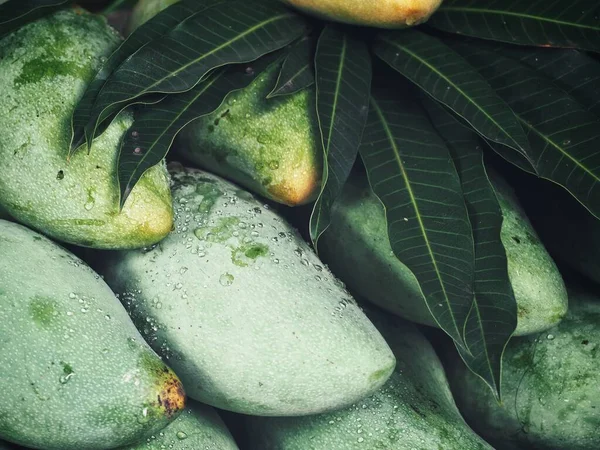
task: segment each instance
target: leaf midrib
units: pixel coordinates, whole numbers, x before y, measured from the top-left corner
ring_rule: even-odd
[[[181,109],[179,113],[175,116],[173,120],[169,121],[168,127],[165,127],[162,133],[154,140],[153,144],[149,147],[147,152],[143,155],[140,161],[136,165],[135,169],[132,174],[127,181],[127,185],[129,185],[133,178],[133,174],[145,161],[150,154],[152,154],[152,150],[160,140],[171,128],[196,100],[210,88],[223,74],[223,71],[219,74],[215,75],[212,79],[207,81],[205,85],[190,101],[186,103],[184,108]]]
[[[386,42],[409,54],[437,74],[460,93],[466,100],[474,106],[487,118],[515,145],[522,151],[525,151],[520,144],[514,140],[510,134],[491,116],[475,102],[459,87],[450,79],[425,60],[406,48],[406,47],[389,40],[384,37],[380,38]]]
[[[371,104],[379,118],[392,148],[393,153],[405,182],[415,213],[422,234],[438,280],[446,302],[450,316],[454,325],[457,336],[461,336],[461,334],[451,307],[447,292],[430,243],[426,231],[414,193],[409,179],[399,154],[399,150],[394,138],[394,136],[388,125],[385,117],[375,99],[371,98]]]
[[[467,13],[488,13],[498,15],[504,15],[541,21],[552,23],[559,25],[570,26],[584,29],[588,29],[596,31],[600,31],[600,27],[596,27],[589,25],[585,25],[574,22],[569,22],[523,13],[519,13],[508,11],[496,10],[483,8],[469,7],[456,7],[450,6],[446,7],[442,6],[439,10],[439,12],[448,11],[453,11]]]
[[[133,96],[113,103],[105,107],[102,112],[103,113],[110,107],[117,104],[129,101],[148,93],[155,93],[150,90],[166,80],[180,73],[195,64],[210,56],[237,41],[245,37],[255,31],[273,22],[289,17],[293,17],[293,14],[287,13],[285,14],[281,14],[270,18],[255,25],[244,32],[238,35],[233,39],[231,39],[197,58],[182,66],[178,69],[172,72],[167,76],[161,78],[154,83]],[[186,90],[182,92],[187,92],[195,87],[195,85]]]
[[[576,159],[572,155],[566,151],[559,145],[535,127],[518,115],[517,116],[518,120],[521,122],[544,140],[547,144],[552,146],[570,160],[581,169],[593,178],[594,178],[595,182],[600,182],[600,178],[593,173],[589,169]]]
[[[334,94],[334,99],[330,126],[328,134],[327,143],[323,142],[324,156],[324,160],[327,161],[330,147],[331,139],[334,127],[333,124],[335,121],[338,101],[343,70],[344,70],[347,44],[347,38],[345,34],[343,37],[343,43],[340,55],[340,59],[338,67],[338,72],[336,82],[336,88]],[[322,206],[321,196],[325,190],[329,175],[329,169],[326,161],[327,171],[327,175],[320,193],[319,200],[318,199],[319,204],[315,226],[317,232],[318,232],[322,214]],[[322,123],[319,115],[319,123],[322,131]]]

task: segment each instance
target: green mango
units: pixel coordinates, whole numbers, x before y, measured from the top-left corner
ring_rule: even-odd
[[[322,170],[322,150],[316,113],[314,88],[305,89],[295,94],[267,99],[269,93],[275,85],[280,66],[276,64],[267,69],[247,88],[230,94],[227,99],[216,111],[189,124],[179,135],[181,156],[209,171],[231,179],[254,192],[277,202],[292,206],[308,203],[316,198],[320,187]]]
[[[184,128],[178,136],[180,156],[209,171],[230,179],[251,190],[274,201],[291,206],[306,204],[314,200],[320,190],[322,171],[322,147],[316,111],[314,87],[291,95],[267,99],[278,78],[280,65],[275,63],[246,88],[230,94],[222,105],[211,114],[199,118]],[[178,0],[140,0],[134,9],[131,24],[132,30]]]
[[[431,326],[438,326],[429,312],[418,283],[412,272],[394,256],[389,241],[385,213],[382,204],[369,187],[366,177],[356,175],[347,184],[341,196],[333,207],[331,225],[319,240],[319,254],[335,274],[345,281],[350,289],[388,311],[415,322]],[[535,333],[553,326],[566,314],[568,299],[562,278],[555,264],[540,241],[511,189],[505,182],[495,175],[492,180],[504,217],[501,233],[501,238],[507,254],[509,276],[518,306],[518,323],[515,335],[521,335]]]
[[[600,221],[578,202],[574,200],[573,196],[562,187],[549,182],[543,182],[538,179],[527,178],[519,180],[520,194],[524,204],[531,216],[537,231],[551,253],[559,260],[595,282],[600,284]]]
[[[247,417],[244,422],[251,450],[392,450],[396,449],[457,450],[481,450],[492,448],[470,429],[461,416],[452,397],[442,365],[430,343],[412,323],[370,309],[368,314],[390,345],[397,359],[396,369],[386,384],[374,394],[341,411],[307,417],[275,418]]]
[[[181,383],[177,377],[147,345],[112,292],[99,276],[75,256],[44,237],[18,224],[0,220],[0,358],[0,438],[32,448],[55,450],[88,450],[112,448],[137,441],[160,431],[183,409],[185,397]]]
[[[238,447],[226,426],[213,408],[196,402],[190,402],[187,408],[167,427],[157,434],[148,438],[144,441],[133,445],[121,448],[120,450],[161,450],[165,449],[174,450],[238,450]]]
[[[460,410],[474,429],[500,446],[511,444],[514,448],[560,450],[597,450],[600,446],[600,397],[598,393],[600,382],[600,300],[597,295],[570,291],[570,307],[566,318],[554,328],[540,335],[514,339],[509,342],[504,355],[502,384],[503,398],[502,406],[496,402],[488,388],[467,369],[457,356],[448,368],[450,382]]]
[[[161,11],[171,5],[178,2],[180,0],[139,0],[133,8],[128,27],[130,32],[132,32],[137,28],[153,17]]]
[[[172,172],[174,201],[176,205],[175,231],[152,249],[101,254],[99,261],[108,284],[118,293],[135,322],[156,351],[166,358],[181,378],[190,397],[225,410],[256,415],[295,415],[312,414],[344,407],[371,393],[383,384],[393,371],[395,360],[387,344],[351,298],[292,227],[268,207],[240,188],[216,176],[174,166]]]
[[[94,141],[91,155],[81,148],[67,161],[71,137],[71,117],[77,103],[98,68],[119,42],[118,34],[107,25],[105,19],[77,9],[67,9],[31,23],[4,37],[0,41],[0,123],[0,204],[17,220],[58,240],[78,245],[101,248],[136,248],[153,244],[170,232],[172,225],[172,208],[167,173],[162,165],[156,166],[145,173],[120,212],[117,165],[120,141],[133,120],[131,114],[126,112],[119,115],[102,135]]]

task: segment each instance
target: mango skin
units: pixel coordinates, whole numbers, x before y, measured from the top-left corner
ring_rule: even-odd
[[[315,200],[321,184],[322,170],[322,147],[316,111],[314,87],[289,96],[267,99],[277,80],[280,65],[273,65],[247,88],[230,94],[222,105],[212,113],[196,120],[183,129],[178,136],[180,156],[202,168],[231,180],[269,199],[290,206],[298,206]],[[131,31],[178,0],[140,0],[134,9],[130,25]]]
[[[327,19],[350,24],[383,28],[404,28],[420,24],[428,20],[441,4],[443,0],[374,0],[370,1],[358,0],[281,0],[305,12]]]
[[[229,179],[269,199],[291,206],[308,203],[316,198],[321,184],[322,168],[322,150],[316,112],[314,88],[308,88],[292,95],[267,99],[277,80],[279,65],[273,65],[246,88],[230,94],[224,103],[216,111],[189,124],[180,134],[180,155],[200,167]]]
[[[442,365],[430,343],[412,323],[368,308],[368,315],[389,343],[397,359],[396,369],[386,384],[372,396],[360,400],[349,408],[332,413],[296,418],[271,418],[245,417],[245,426],[250,448],[264,450],[387,450],[396,449],[491,450],[490,446],[471,430],[461,416],[452,397]]]
[[[166,359],[182,379],[190,398],[230,411],[253,415],[280,416],[313,414],[344,407],[377,390],[392,373],[396,361],[387,344],[349,295],[322,264],[299,234],[280,217],[239,187],[208,173],[174,167],[172,171],[174,201],[176,205],[176,231],[152,249],[101,254],[98,259],[108,284],[117,292],[137,325],[153,348]]]
[[[599,364],[600,336],[600,299],[595,295],[570,290],[570,310],[566,318],[557,326],[540,335],[513,339],[508,343],[503,362],[503,405],[499,406],[485,386],[457,359],[447,368],[454,395],[461,411],[472,427],[492,442],[524,449],[581,450],[595,450],[600,448],[600,398],[598,391],[600,384]]]
[[[123,209],[119,213],[119,190],[117,178],[117,162],[120,140],[133,121],[130,113],[121,113],[103,134],[95,140],[91,154],[81,149],[67,162],[71,133],[71,115],[86,86],[102,62],[118,44],[119,38],[103,19],[74,9],[59,12],[29,24],[0,40],[0,92],[0,150],[0,205],[17,220],[58,240],[77,245],[100,248],[137,248],[153,244],[170,232],[172,225],[172,207],[166,170],[161,164],[147,171],[132,192]]]
[[[119,450],[207,450],[239,450],[231,434],[215,410],[209,406],[194,402],[190,402],[184,411],[168,426],[156,435],[150,437],[143,441],[133,445],[120,448]]]
[[[4,393],[0,407],[0,438],[32,448],[55,450],[108,449],[137,441],[160,431],[184,408],[185,397],[180,380],[147,345],[112,292],[97,274],[76,257],[44,237],[20,225],[0,220],[0,357],[0,392]]]
[[[428,309],[417,281],[412,272],[394,256],[389,242],[385,214],[382,204],[371,190],[365,176],[356,176],[351,179],[333,208],[331,225],[319,241],[319,254],[334,273],[347,283],[349,288],[365,298],[392,313],[421,324],[438,327]],[[492,180],[504,217],[501,233],[501,239],[507,253],[509,276],[517,302],[518,322],[515,335],[524,335],[538,332],[556,325],[567,312],[568,297],[560,272],[540,241],[510,187],[495,174]]]

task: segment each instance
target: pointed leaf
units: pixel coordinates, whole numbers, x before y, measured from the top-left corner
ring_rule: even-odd
[[[110,115],[144,95],[151,93],[180,93],[191,89],[211,70],[228,64],[248,62],[281,48],[303,35],[307,26],[303,19],[290,10],[276,3],[265,3],[249,0],[231,1],[226,9],[218,5],[197,13],[182,22],[164,36],[143,47],[123,63],[107,80],[96,100],[88,127],[88,136],[96,136],[94,129]]]
[[[315,59],[317,102],[317,113],[324,152],[324,159],[321,192],[315,204],[310,220],[310,236],[316,248],[320,236],[330,224],[330,213],[333,203],[338,196],[348,177],[357,155],[368,113],[372,72],[369,52],[365,43],[333,26],[327,26],[322,33],[318,42]]]
[[[600,13],[599,3],[589,0],[552,1],[542,0],[494,0],[485,2],[472,0],[445,0],[441,7],[429,20],[428,24],[445,31],[474,37],[527,45],[571,47],[600,51],[600,21],[598,17]]]
[[[456,43],[452,46],[467,59],[492,85],[514,110],[527,133],[530,141],[529,159],[533,161],[533,166],[539,175],[564,187],[595,215],[600,217],[600,120],[581,106],[568,94],[542,75],[517,61],[506,57],[498,53],[464,43]]]
[[[193,120],[213,112],[221,105],[229,93],[246,87],[257,77],[277,58],[273,53],[250,65],[234,66],[219,69],[204,81],[185,93],[171,95],[158,105],[143,110],[136,118],[122,145],[119,157],[119,178],[122,208],[129,194],[137,182],[147,170],[160,162],[167,154],[174,139],[181,129]]]
[[[439,326],[459,344],[464,344],[463,329],[473,302],[474,253],[472,233],[458,175],[446,147],[431,125],[422,108],[408,97],[398,98],[396,92],[406,92],[395,86],[393,90],[374,90],[369,117],[360,149],[360,153],[367,170],[370,185],[385,207],[391,246],[395,254],[414,274],[419,282],[429,309]]]
[[[5,35],[32,21],[36,20],[42,17],[62,8],[73,0],[11,0],[0,5],[0,37]]]
[[[376,54],[394,68],[420,87],[431,96],[451,109],[466,120],[472,127],[489,140],[503,144],[525,154],[528,144],[525,134],[510,108],[493,90],[489,85],[467,62],[439,40],[416,30],[380,33],[374,48]]]
[[[508,273],[506,253],[500,238],[503,216],[493,188],[488,178],[484,165],[482,148],[484,144],[476,133],[460,125],[456,119],[439,105],[430,100],[425,104],[434,125],[447,144],[460,177],[465,200],[473,230],[475,250],[475,279],[474,283],[475,299],[466,323],[464,336],[471,355],[458,346],[459,353],[469,368],[486,382],[500,400],[502,356],[505,348],[517,325],[517,306]]]
[[[313,57],[314,57],[314,40],[306,36],[293,46],[290,51],[284,62],[275,87],[268,97],[269,98],[286,95],[290,95],[300,91],[313,85],[315,81]]]
[[[224,1],[225,0],[206,0],[196,3],[180,2],[172,5],[159,13],[134,31],[111,55],[103,65],[87,88],[76,108],[72,118],[73,137],[71,144],[71,153],[83,144],[87,140],[89,149],[91,146],[91,136],[86,140],[85,127],[90,120],[95,100],[108,78],[118,66],[124,62],[128,57],[142,47],[167,33],[186,18],[197,12]]]
[[[503,49],[502,53],[512,58],[516,58],[533,69],[549,78],[559,87],[565,91],[587,110],[600,118],[600,62],[584,53],[577,50],[549,49],[536,50],[512,47]]]

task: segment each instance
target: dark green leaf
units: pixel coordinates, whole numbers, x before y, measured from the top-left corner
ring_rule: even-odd
[[[316,248],[320,236],[330,224],[330,214],[333,203],[338,196],[348,177],[356,159],[369,108],[369,98],[372,74],[370,55],[365,43],[333,26],[327,26],[322,33],[318,42],[315,59],[316,75],[317,114],[324,152],[323,170],[321,191],[314,206],[310,220],[310,236]]]
[[[267,98],[273,98],[273,97],[293,94],[302,90],[314,84],[315,80],[313,59],[314,53],[314,40],[309,37],[304,37],[290,49],[289,53],[284,62],[275,87]]]
[[[600,216],[600,121],[596,116],[587,111],[573,98],[546,78],[518,61],[505,57],[498,53],[464,43],[457,43],[452,46],[464,56],[490,83],[514,110],[527,133],[530,141],[530,151],[529,156],[538,175],[565,187],[585,206],[596,216]]]
[[[167,34],[143,47],[128,59],[109,77],[97,98],[87,127],[89,136],[97,135],[93,130],[110,115],[144,95],[152,93],[180,93],[191,89],[212,69],[229,64],[253,61],[267,53],[280,49],[301,36],[306,31],[306,24],[302,18],[278,3],[265,3],[249,0],[230,1],[226,8],[217,5],[197,13],[182,22]]]
[[[91,145],[90,136],[86,137],[85,128],[90,120],[95,100],[110,75],[121,64],[132,54],[148,43],[164,35],[189,16],[197,12],[224,1],[225,0],[205,0],[201,2],[193,3],[179,2],[167,8],[136,29],[111,55],[103,65],[87,88],[76,108],[72,118],[73,137],[71,144],[71,153],[87,140],[89,149]]]
[[[444,104],[466,120],[473,128],[486,138],[512,148],[525,155],[528,145],[524,132],[510,108],[493,90],[489,85],[467,62],[439,40],[416,30],[381,32],[374,46],[375,53],[392,67],[401,73],[438,101]]]
[[[5,35],[32,21],[36,20],[57,10],[69,4],[73,0],[12,0],[0,5],[0,37]]]
[[[464,344],[463,329],[473,302],[474,253],[472,232],[459,178],[447,148],[430,123],[423,109],[406,95],[405,90],[396,85],[393,89],[385,90],[374,89],[369,117],[359,152],[367,169],[370,185],[385,207],[391,246],[396,256],[414,273],[420,285],[431,313],[441,328],[459,344]]]
[[[600,51],[600,35],[599,4],[591,0],[550,1],[544,0],[492,0],[488,1],[466,0],[446,0],[428,23],[436,28],[453,33],[518,44],[543,46],[572,47]]]
[[[193,120],[211,113],[219,107],[229,93],[246,87],[274,61],[276,55],[272,54],[250,65],[228,67],[219,69],[207,79],[185,93],[171,95],[158,105],[146,108],[137,116],[133,125],[124,140],[119,157],[119,178],[122,207],[131,191],[144,172],[161,161],[166,155],[174,139],[181,129]]]
[[[436,103],[430,100],[425,104],[436,128],[447,144],[460,177],[465,200],[473,230],[475,250],[475,279],[474,283],[475,299],[466,323],[464,335],[470,354],[457,345],[458,351],[469,368],[486,382],[500,400],[502,357],[505,347],[517,326],[517,307],[508,273],[506,253],[500,238],[503,218],[499,203],[485,171],[482,148],[484,144],[476,133],[460,125],[455,118]]]
[[[576,50],[550,49],[536,50],[512,47],[502,50],[506,55],[518,59],[530,67],[554,81],[557,86],[564,90],[575,99],[590,112],[600,118],[600,63],[584,53]]]

